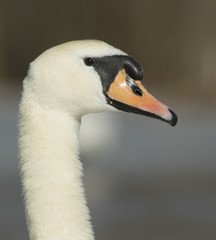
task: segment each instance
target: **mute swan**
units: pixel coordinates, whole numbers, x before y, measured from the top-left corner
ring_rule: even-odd
[[[85,198],[82,180],[82,166],[79,160],[79,126],[83,115],[92,112],[120,110],[149,116],[160,119],[169,123],[173,126],[177,123],[177,117],[173,111],[161,103],[148,93],[140,81],[143,77],[143,71],[140,65],[131,57],[125,53],[101,41],[91,40],[83,40],[66,43],[52,48],[46,51],[30,64],[28,74],[23,83],[24,88],[20,105],[20,132],[19,143],[21,163],[20,163],[27,221],[31,240],[93,240],[94,236],[90,220],[89,212]]]

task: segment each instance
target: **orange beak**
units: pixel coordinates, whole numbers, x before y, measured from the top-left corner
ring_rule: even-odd
[[[149,93],[147,91],[140,81],[131,79],[123,68],[117,75],[114,81],[110,86],[107,92],[107,94],[113,106],[117,107],[118,109],[145,115],[160,119],[169,123],[173,126],[175,126],[177,122],[177,118],[176,114],[165,105],[159,101],[155,98]]]

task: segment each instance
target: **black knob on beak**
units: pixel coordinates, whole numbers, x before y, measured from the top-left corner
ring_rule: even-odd
[[[122,60],[123,66],[123,68],[125,68],[126,73],[132,78],[136,80],[142,80],[144,75],[144,72],[142,68],[132,57],[128,56],[121,56],[121,57],[123,61]]]
[[[109,88],[111,83],[115,80],[115,78],[121,70],[125,69],[126,72],[132,79],[137,80],[142,80],[144,73],[142,67],[131,57],[127,55],[112,55],[114,56],[94,57],[88,57],[84,59],[85,64],[89,67],[94,67],[95,69],[98,73],[101,79],[102,84],[104,93],[106,93],[107,92]]]

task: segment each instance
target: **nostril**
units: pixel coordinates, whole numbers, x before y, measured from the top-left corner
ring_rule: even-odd
[[[141,97],[143,94],[142,90],[139,88],[135,86],[132,86],[131,90],[132,88],[132,90],[136,95]]]
[[[135,91],[138,96],[142,96],[142,92],[138,89],[135,90]]]
[[[130,87],[134,94],[141,97],[143,94],[142,90],[141,90],[136,82],[128,76],[126,78],[126,82],[129,87]]]

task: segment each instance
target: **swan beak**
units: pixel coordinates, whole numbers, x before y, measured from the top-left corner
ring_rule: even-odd
[[[152,96],[145,88],[142,84],[140,80],[134,80],[127,75],[125,69],[122,69],[117,75],[115,79],[111,84],[107,92],[108,99],[109,104],[113,105],[115,107],[120,110],[131,112],[148,116],[156,118],[169,123],[172,127],[176,125],[178,119],[176,114],[165,105]]]

